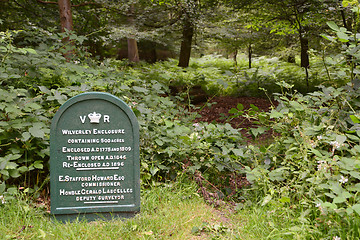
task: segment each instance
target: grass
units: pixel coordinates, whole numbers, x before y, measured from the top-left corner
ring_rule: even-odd
[[[43,207],[37,207],[32,203],[26,200],[21,196],[0,205],[0,239],[69,239],[73,240],[96,239],[187,239],[195,240],[199,239],[237,239],[241,240],[276,239],[331,239],[338,235],[343,239],[358,239],[359,221],[348,223],[343,219],[333,219],[332,223],[321,224],[321,218],[312,219],[306,209],[296,209],[296,205],[285,204],[273,201],[264,206],[254,203],[241,209],[235,210],[237,208],[226,206],[216,209],[206,204],[202,198],[197,192],[197,186],[193,183],[173,183],[168,185],[163,184],[142,190],[142,207],[141,212],[133,218],[125,220],[115,219],[108,221],[101,220],[92,222],[80,221],[62,223],[50,220],[50,216]],[[341,230],[346,224],[349,231],[345,232]]]
[[[351,223],[354,232],[341,232],[342,226],[337,224],[344,220],[335,218],[331,226],[325,225],[328,229],[323,229],[324,224],[318,227],[316,221],[322,220],[310,220],[305,209],[293,209],[298,205],[283,204],[272,202],[264,206],[254,203],[239,210],[226,204],[218,209],[206,204],[203,199],[197,192],[197,186],[193,183],[173,183],[168,185],[163,184],[142,190],[142,204],[141,213],[130,219],[122,220],[115,218],[109,221],[100,220],[91,222],[81,221],[62,223],[52,220],[44,207],[36,206],[21,196],[0,205],[0,239],[61,239],[82,240],[90,239],[189,239],[193,240],[202,239],[237,239],[241,240],[276,239],[331,239],[338,235],[345,239],[355,239],[358,232],[359,222]]]
[[[173,184],[154,187],[142,191],[142,206],[141,213],[131,219],[126,220],[114,219],[110,221],[96,221],[92,222],[82,221],[78,221],[63,224],[55,221],[51,221],[44,208],[36,208],[23,198],[19,197],[0,206],[0,239],[108,239],[212,239],[222,233],[216,226],[221,226],[221,216],[211,207],[206,204],[202,198],[198,195],[194,184]],[[209,227],[195,231],[198,227],[205,225]]]

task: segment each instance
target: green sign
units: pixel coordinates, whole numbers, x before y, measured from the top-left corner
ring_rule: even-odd
[[[51,211],[55,218],[62,221],[74,219],[78,217],[90,220],[98,218],[109,218],[113,216],[130,217],[140,210],[140,175],[139,152],[139,128],[137,120],[131,109],[120,99],[110,94],[93,92],[81,94],[72,98],[60,107],[53,119],[51,126],[50,149],[50,177]]]

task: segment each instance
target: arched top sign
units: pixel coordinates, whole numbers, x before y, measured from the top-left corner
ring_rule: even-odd
[[[78,95],[70,99],[59,108],[52,121],[50,135],[50,168],[51,200],[51,212],[58,220],[71,220],[79,216],[91,220],[99,216],[114,216],[129,217],[140,210],[140,174],[139,151],[139,126],[135,115],[129,106],[118,98],[108,93],[91,92]]]

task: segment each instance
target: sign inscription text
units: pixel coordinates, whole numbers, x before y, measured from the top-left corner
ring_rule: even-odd
[[[139,211],[140,205],[139,172],[139,144],[138,127],[135,116],[126,104],[111,95],[102,93],[90,93],[80,95],[69,100],[67,105],[59,110],[53,121],[51,135],[51,209],[52,213],[65,219],[81,214],[117,213],[121,216],[122,212],[127,214]]]

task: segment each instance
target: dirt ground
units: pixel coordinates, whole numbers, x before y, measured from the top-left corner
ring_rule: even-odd
[[[215,97],[208,102],[213,103],[210,107],[203,107],[199,113],[201,116],[194,121],[199,122],[211,122],[224,123],[228,121],[226,118],[222,118],[222,116],[229,116],[232,115],[228,113],[231,108],[236,108],[239,103],[243,105],[245,109],[249,109],[251,103],[257,107],[262,111],[267,111],[271,108],[272,104],[269,99],[260,98],[252,97],[237,97],[226,96],[222,97]],[[242,117],[238,118],[235,118],[230,121],[230,124],[235,128],[241,128],[241,133],[250,141],[252,140],[251,136],[246,129],[251,128],[255,128],[258,126],[250,121]],[[272,134],[270,130],[269,132],[261,136],[259,140],[266,139]],[[202,104],[196,105],[201,108]],[[278,104],[275,101],[274,104]]]

